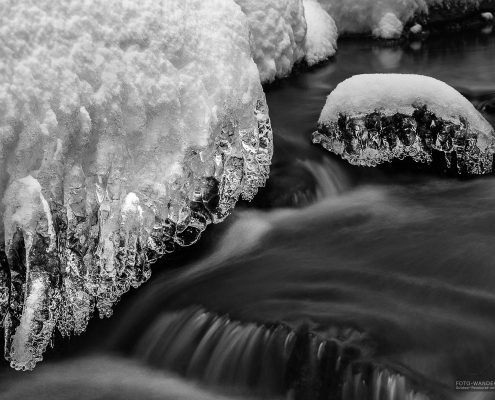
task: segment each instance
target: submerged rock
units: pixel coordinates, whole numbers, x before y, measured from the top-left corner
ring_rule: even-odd
[[[229,214],[239,197],[250,200],[267,179],[272,153],[272,132],[258,70],[250,55],[248,23],[236,3],[220,0],[181,0],[128,2],[119,0],[64,1],[24,0],[0,8],[0,25],[5,29],[0,48],[0,193],[3,222],[0,231],[0,319],[4,321],[5,355],[15,369],[31,369],[39,362],[57,327],[62,335],[81,334],[96,309],[101,317],[111,316],[113,304],[131,287],[137,287],[150,277],[150,263],[179,247],[193,244],[208,224],[222,221]]]
[[[318,130],[313,133],[313,142],[319,144],[355,165],[372,166],[409,156],[416,162],[432,163],[432,153],[436,151],[444,153],[447,167],[455,163],[458,174],[485,174],[492,171],[495,146],[495,133],[493,128],[467,99],[450,86],[433,78],[419,75],[395,74],[366,74],[352,77],[339,84],[328,97],[319,119]]]
[[[394,13],[388,12],[383,15],[383,16],[379,21],[376,27],[373,28],[372,33],[374,37],[385,39],[398,39],[402,34],[404,28],[403,24]]]

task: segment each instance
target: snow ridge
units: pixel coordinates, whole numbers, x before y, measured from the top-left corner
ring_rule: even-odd
[[[304,0],[305,17],[307,22],[307,31],[305,45],[305,59],[308,65],[312,66],[334,55],[337,49],[337,41],[338,33],[336,24],[332,18],[321,6],[316,0]]]

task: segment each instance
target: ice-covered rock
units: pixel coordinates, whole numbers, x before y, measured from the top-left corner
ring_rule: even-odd
[[[305,54],[306,21],[304,15],[303,0],[235,0],[241,7],[243,12],[247,15],[252,36],[252,51],[253,57],[259,69],[262,82],[270,82],[277,78],[285,77],[290,73],[295,63],[301,60]]]
[[[491,172],[495,147],[495,133],[492,127],[465,97],[447,84],[430,77],[404,74],[366,74],[354,76],[339,84],[328,97],[320,116],[318,129],[313,135],[313,143],[319,143],[325,148],[341,156],[352,164],[367,166],[373,166],[396,158],[401,159],[408,156],[419,162],[432,162],[432,151],[444,152],[447,166],[454,160],[459,173],[480,174]]]
[[[0,315],[5,327],[5,355],[15,369],[31,369],[41,358],[57,327],[63,336],[83,332],[95,308],[101,316],[110,316],[112,305],[131,287],[137,287],[150,276],[150,263],[179,246],[192,245],[208,224],[224,220],[240,197],[250,200],[267,177],[272,153],[272,133],[258,71],[251,57],[248,24],[239,6],[230,0],[143,0],[138,2],[123,0],[21,0],[0,4],[0,192],[3,223],[0,232]],[[285,63],[302,47],[303,27],[297,18],[298,4],[293,1],[294,31],[273,24],[289,48]],[[272,12],[266,9],[263,18],[272,18]]]
[[[328,58],[334,55],[337,49],[337,43],[338,33],[336,25],[332,18],[321,6],[316,0],[304,0],[304,7],[307,26],[307,30],[305,42],[305,61],[311,66]]]

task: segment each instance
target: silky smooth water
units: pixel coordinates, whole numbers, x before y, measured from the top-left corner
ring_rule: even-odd
[[[51,390],[49,399],[71,398],[65,392],[53,390],[59,381],[71,381],[74,387],[98,387],[84,398],[98,398],[95,394],[111,385],[114,398],[129,398],[129,393],[118,385],[130,373],[138,376],[133,395],[141,390],[143,398],[152,398],[161,386],[156,370],[175,373],[187,380],[162,376],[188,398],[197,398],[198,394],[182,388],[198,384],[234,396],[241,394],[257,397],[288,395],[296,398],[395,399],[451,398],[490,399],[491,393],[465,393],[453,391],[455,379],[495,378],[495,177],[486,177],[467,181],[412,172],[353,167],[310,143],[310,136],[328,94],[339,82],[357,73],[384,72],[422,73],[443,80],[460,91],[494,124],[495,120],[495,35],[487,31],[431,37],[427,41],[390,46],[370,41],[349,40],[340,42],[336,59],[308,71],[299,72],[266,88],[275,137],[275,153],[270,182],[252,205],[241,205],[223,225],[209,230],[201,245],[191,248],[197,254],[159,262],[149,283],[123,299],[112,320],[100,323],[93,321],[87,336],[66,346],[66,350],[26,376],[6,371],[4,378],[9,399],[29,398],[29,393]],[[83,359],[79,365],[75,346],[80,354],[96,347],[100,353],[116,352],[136,361],[113,358]],[[106,365],[103,380],[92,366]],[[62,364],[54,358],[71,358]],[[152,389],[144,389],[150,380]]]

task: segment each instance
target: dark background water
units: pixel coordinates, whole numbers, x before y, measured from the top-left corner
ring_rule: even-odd
[[[44,392],[47,398],[71,398],[68,393],[84,386],[84,398],[98,398],[98,392],[124,399],[130,392],[119,384],[134,375],[134,395],[149,398],[164,392],[171,398],[179,398],[176,392],[164,390],[158,374],[119,358],[79,359],[90,352],[116,353],[143,360],[142,353],[150,349],[150,329],[163,312],[186,309],[194,305],[247,322],[281,322],[296,330],[303,325],[323,337],[333,338],[344,331],[357,332],[352,339],[367,358],[407,371],[427,387],[438,387],[452,393],[454,379],[481,374],[495,380],[495,292],[495,206],[495,178],[489,177],[466,181],[444,177],[351,166],[310,143],[310,137],[326,97],[338,83],[355,74],[379,72],[419,73],[443,80],[464,94],[493,125],[495,121],[495,35],[487,29],[483,32],[454,33],[411,43],[389,45],[368,40],[341,40],[336,58],[310,70],[302,70],[265,88],[274,131],[275,151],[270,181],[252,205],[241,204],[227,222],[208,231],[200,243],[154,265],[152,281],[124,297],[111,320],[91,322],[87,334],[67,341],[57,338],[56,347],[34,373],[19,374],[2,367],[3,379],[12,399],[29,398]],[[187,398],[201,395],[188,393],[179,381],[170,386]],[[54,390],[63,381],[72,383],[65,392]]]

